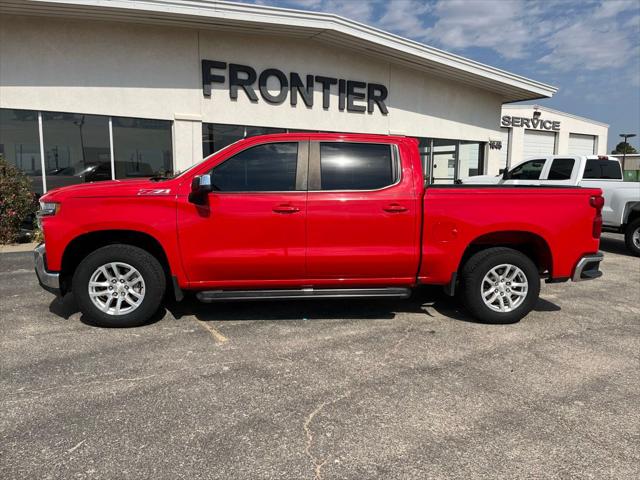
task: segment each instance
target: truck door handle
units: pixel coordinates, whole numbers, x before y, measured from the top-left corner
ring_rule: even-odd
[[[288,214],[295,213],[299,212],[299,208],[292,205],[284,204],[280,205],[278,205],[274,207],[273,208],[273,212],[283,214]]]
[[[400,213],[405,212],[409,209],[399,204],[391,204],[384,207],[383,208],[384,211],[391,213]]]

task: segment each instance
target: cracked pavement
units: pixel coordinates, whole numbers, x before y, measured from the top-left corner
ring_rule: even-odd
[[[640,259],[627,255],[619,235],[604,235],[604,277],[598,281],[544,286],[536,310],[517,325],[494,326],[475,323],[437,288],[423,288],[411,300],[354,300],[201,304],[192,299],[162,311],[151,325],[132,329],[101,329],[84,323],[70,296],[61,302],[37,286],[29,252],[0,254],[0,479],[312,479],[523,478],[640,478]]]

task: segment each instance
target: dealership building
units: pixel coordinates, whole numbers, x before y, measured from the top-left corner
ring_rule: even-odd
[[[0,3],[0,154],[31,176],[35,192],[84,181],[140,177],[181,170],[238,139],[257,134],[291,131],[355,132],[404,135],[418,138],[425,168],[432,183],[451,182],[460,177],[494,172],[530,153],[565,152],[575,147],[603,154],[606,144],[606,125],[591,123],[591,130],[582,119],[543,108],[508,104],[551,97],[557,91],[554,87],[372,28],[336,15],[216,1],[124,0],[5,0]]]

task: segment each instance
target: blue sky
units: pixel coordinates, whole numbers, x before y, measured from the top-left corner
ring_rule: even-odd
[[[635,133],[640,136],[640,0],[255,0],[250,3],[334,13],[393,33],[558,87],[560,91],[551,99],[534,102],[609,124],[609,151],[618,143],[618,133]],[[637,136],[629,142],[640,150]]]

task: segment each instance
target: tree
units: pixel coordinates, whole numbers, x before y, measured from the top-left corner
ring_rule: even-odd
[[[623,142],[618,143],[616,147],[611,153],[614,154],[636,154],[637,152],[635,148],[631,145],[628,143],[623,141]]]

